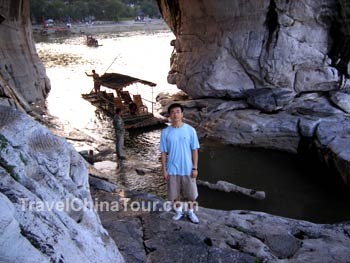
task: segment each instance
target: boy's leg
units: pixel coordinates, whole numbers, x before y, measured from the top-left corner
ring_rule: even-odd
[[[174,205],[174,209],[176,213],[174,217],[173,218],[174,220],[178,220],[182,218],[184,214],[182,204],[180,200],[180,190],[181,176],[169,175],[169,180],[168,178],[167,186],[168,200],[173,202]]]
[[[183,193],[186,198],[187,198],[188,202],[188,211],[187,215],[188,217],[193,223],[198,224],[199,220],[197,216],[195,215],[194,211],[198,209],[197,203],[195,200],[197,199],[198,195],[198,191],[196,181],[196,179],[191,177],[192,176],[187,176],[183,178],[182,186],[183,188]]]

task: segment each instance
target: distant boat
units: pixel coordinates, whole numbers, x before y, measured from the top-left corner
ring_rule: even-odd
[[[100,85],[116,91],[116,97],[113,92],[109,93],[105,91],[100,91],[96,92],[93,90],[87,94],[82,94],[82,97],[93,105],[105,112],[107,116],[113,117],[115,113],[115,108],[121,108],[122,112],[122,116],[126,129],[147,127],[162,124],[166,122],[166,119],[162,118],[158,118],[153,115],[153,112],[149,112],[148,107],[143,102],[142,96],[138,94],[131,97],[129,91],[123,91],[123,88],[135,83],[141,83],[149,86],[153,89],[156,85],[155,83],[125,75],[117,73],[106,73],[99,78],[99,83]],[[151,104],[155,103],[150,101]]]
[[[99,45],[98,40],[91,35],[87,35],[86,38],[86,45],[90,47],[98,47]]]

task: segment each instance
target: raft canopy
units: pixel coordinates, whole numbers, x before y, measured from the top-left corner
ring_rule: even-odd
[[[118,91],[119,90],[130,85],[138,82],[139,83],[153,87],[157,85],[155,83],[125,75],[117,73],[106,73],[101,76],[100,75],[99,81],[101,85]]]

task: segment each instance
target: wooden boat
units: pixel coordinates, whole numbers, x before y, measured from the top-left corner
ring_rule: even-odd
[[[86,38],[86,45],[90,47],[97,47],[99,46],[98,41],[99,40],[95,39],[92,35],[87,35]]]
[[[149,86],[153,88],[156,84],[148,81],[117,73],[106,73],[100,77],[98,83],[102,86],[116,91],[116,97],[114,92],[100,91],[95,92],[94,90],[87,94],[82,94],[82,97],[96,107],[102,110],[107,116],[113,117],[115,113],[116,108],[121,108],[122,112],[122,116],[126,129],[139,128],[152,126],[162,124],[167,121],[163,118],[158,118],[153,115],[153,112],[149,112],[148,107],[143,102],[141,95],[133,95],[132,98],[128,91],[123,91],[123,88],[134,83],[141,83]],[[153,104],[155,102],[149,102]]]

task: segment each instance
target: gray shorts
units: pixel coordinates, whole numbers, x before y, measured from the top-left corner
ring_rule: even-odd
[[[197,199],[198,195],[198,191],[196,181],[196,179],[191,177],[192,176],[185,176],[169,175],[169,180],[168,178],[167,186],[168,200],[171,201],[177,200],[186,199],[189,201],[194,201]]]

